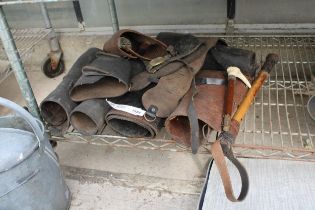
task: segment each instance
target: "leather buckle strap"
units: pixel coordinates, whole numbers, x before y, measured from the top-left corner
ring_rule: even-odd
[[[158,72],[161,68],[163,68],[171,63],[175,62],[179,62],[181,63],[193,72],[199,70],[199,68],[195,69],[188,64],[192,61],[191,60],[187,61],[185,61],[185,57],[189,56],[191,54],[196,51],[200,48],[205,46],[206,47],[208,46],[204,43],[200,43],[194,47],[191,51],[181,54],[177,54],[175,50],[171,47],[168,48],[168,52],[169,52],[166,56],[164,61],[155,66],[153,66],[149,64],[147,66],[147,71],[150,73],[154,74]],[[171,69],[165,72],[163,75],[164,76],[168,75],[175,72],[182,67],[182,66],[175,69]],[[205,54],[209,51],[207,50],[206,49]]]
[[[176,53],[173,46],[170,45],[166,50],[167,50],[167,54],[166,55],[162,57],[158,57],[153,59],[146,64],[146,67],[148,72],[153,74],[154,73],[158,70],[158,68],[154,69],[153,68],[162,64],[172,57],[176,56]]]
[[[217,167],[224,187],[225,193],[228,199],[233,202],[238,202],[244,200],[248,192],[249,186],[249,182],[248,175],[245,168],[244,167],[235,157],[232,150],[231,143],[227,141],[222,141],[219,137],[212,146],[211,148],[211,152]],[[234,194],[233,188],[231,182],[230,176],[226,165],[225,157],[227,157],[237,169],[240,175],[242,184],[241,191],[238,197],[236,198]]]

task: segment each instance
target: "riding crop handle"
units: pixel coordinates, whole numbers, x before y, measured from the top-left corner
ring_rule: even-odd
[[[268,73],[269,74],[273,68],[278,62],[279,60],[279,56],[277,54],[271,53],[267,55],[265,62],[262,67],[262,71],[264,71]]]
[[[237,110],[232,119],[240,123],[243,118],[248,110],[257,93],[262,86],[264,82],[275,65],[279,60],[279,56],[276,54],[268,54],[260,72],[259,73],[252,86],[247,93],[241,104],[239,106]]]
[[[234,93],[236,77],[232,76],[228,78],[228,84],[226,96],[225,114],[232,115],[233,104],[234,100]]]

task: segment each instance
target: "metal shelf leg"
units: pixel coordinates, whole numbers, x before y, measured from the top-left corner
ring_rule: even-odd
[[[60,46],[59,41],[55,32],[52,26],[45,3],[40,3],[41,9],[42,14],[44,18],[46,29],[49,30],[48,39],[49,37],[49,43],[51,51],[49,55],[51,62],[52,69],[56,69],[59,63],[62,58],[62,51]]]
[[[111,19],[113,31],[114,33],[118,31],[119,29],[119,24],[116,10],[115,1],[113,0],[107,0],[109,8]]]
[[[26,74],[22,63],[21,58],[17,49],[13,38],[6,19],[5,15],[1,5],[0,7],[0,37],[3,44],[4,49],[11,65],[11,67],[14,73],[18,83],[23,96],[32,115],[40,119],[40,115],[38,106],[28,79]]]

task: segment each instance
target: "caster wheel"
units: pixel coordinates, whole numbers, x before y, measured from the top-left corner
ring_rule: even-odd
[[[55,148],[57,146],[57,142],[53,140],[49,140],[50,143],[53,148]]]
[[[42,66],[42,70],[45,75],[49,78],[53,78],[58,76],[63,73],[65,68],[64,61],[62,59],[60,60],[58,65],[56,69],[53,70],[51,66],[51,61],[50,57],[46,57],[44,61]]]

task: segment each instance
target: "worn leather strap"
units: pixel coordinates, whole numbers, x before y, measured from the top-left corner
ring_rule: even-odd
[[[199,129],[198,116],[195,108],[194,101],[194,97],[197,93],[197,90],[196,85],[200,85],[204,84],[209,85],[223,85],[227,82],[226,81],[225,79],[215,78],[204,77],[200,78],[194,78],[191,85],[192,95],[189,104],[187,112],[187,116],[189,120],[190,127],[191,133],[190,132],[191,138],[191,144],[192,154],[196,154],[200,145]]]
[[[211,148],[211,152],[219,172],[224,187],[225,193],[228,199],[233,202],[238,202],[244,200],[248,192],[249,186],[249,181],[247,172],[243,165],[237,160],[233,154],[232,148],[230,143],[219,141],[221,140],[216,140],[214,144],[213,144]],[[233,188],[231,182],[230,176],[226,165],[225,157],[227,157],[237,169],[240,175],[242,184],[241,191],[238,197],[236,198],[234,194]]]
[[[111,109],[106,116],[106,121],[109,126],[115,131],[124,136],[132,138],[154,138],[160,129],[161,127],[161,122],[160,118],[158,118],[153,121],[148,121],[143,117],[138,116],[130,114],[119,110]]]
[[[151,69],[150,71],[154,72],[153,74],[146,71],[134,76],[131,80],[132,85],[131,86],[131,91],[135,91],[143,89],[151,83],[151,81],[155,81],[161,78],[172,74],[184,68],[189,67],[195,75],[199,71],[210,48],[215,45],[217,39],[211,39],[204,42],[200,43],[191,53],[179,56],[172,57],[172,58]]]
[[[192,153],[195,154],[197,153],[200,143],[199,133],[199,127],[198,118],[194,103],[194,97],[197,93],[197,92],[195,80],[194,78],[191,85],[192,93],[191,100],[190,100],[188,109],[187,113],[189,121],[191,132],[191,145]]]

